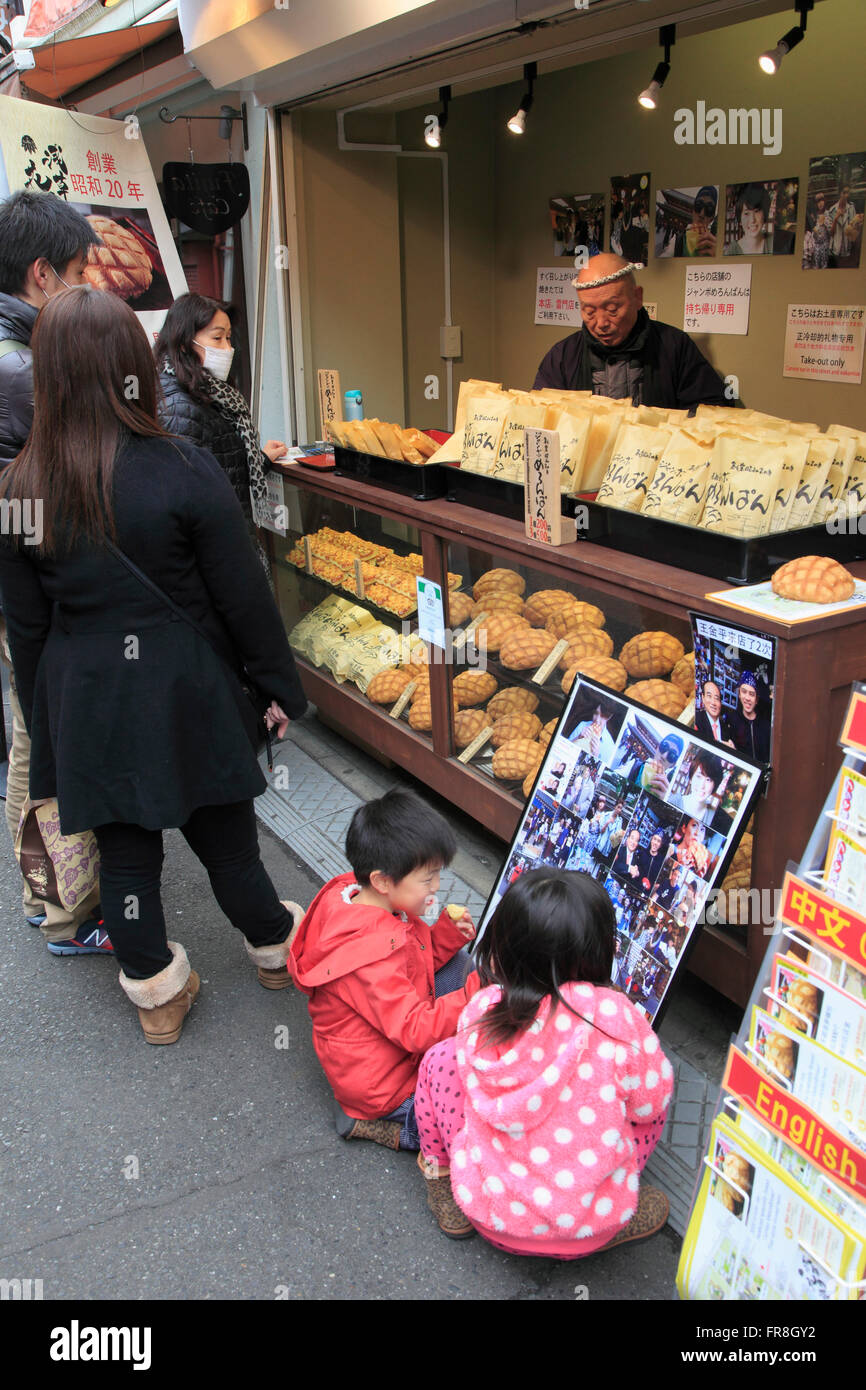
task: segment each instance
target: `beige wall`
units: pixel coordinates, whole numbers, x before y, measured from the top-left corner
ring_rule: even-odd
[[[866,48],[865,0],[836,0],[812,14],[806,39],[771,80],[759,72],[756,59],[786,28],[779,16],[680,41],[673,50],[671,70],[658,111],[647,114],[635,102],[659,55],[655,48],[541,77],[525,137],[517,140],[504,129],[523,88],[514,84],[453,101],[446,134],[451,208],[453,320],[464,329],[464,358],[455,365],[455,384],[473,375],[529,387],[543,353],[565,332],[532,324],[536,267],[555,264],[546,201],[555,194],[608,190],[610,176],[648,169],[652,172],[651,224],[656,186],[685,186],[796,176],[801,180],[798,231],[794,256],[753,258],[750,332],[747,336],[704,335],[695,339],[720,372],[737,374],[745,404],[794,418],[866,426],[866,391],[861,387],[786,380],[781,376],[787,303],[866,303],[866,250],[859,271],[802,272],[800,262],[810,156],[865,148],[862,56]],[[310,367],[336,366],[345,386],[361,386],[370,413],[427,425],[445,424],[445,365],[439,357],[438,334],[443,318],[442,231],[439,161],[337,151],[334,112],[303,111],[297,118],[302,158],[299,180]],[[674,111],[700,100],[710,105],[781,107],[783,114],[782,152],[771,157],[750,146],[678,146],[674,141]],[[640,280],[662,319],[681,326],[686,262],[653,260]],[[433,100],[393,121],[359,115],[347,118],[350,138],[401,140],[405,147],[423,150],[423,114],[437,107]],[[423,383],[430,372],[440,376],[440,400],[425,401]]]
[[[294,117],[299,153],[297,180],[301,276],[307,288],[305,316],[308,421],[318,437],[319,422],[316,373],[321,367],[340,370],[342,389],[361,388],[367,414],[400,421],[404,411],[399,203],[396,158],[376,152],[340,152],[337,148],[335,113],[303,110]],[[394,143],[392,122],[363,117],[351,125],[350,138]]]
[[[779,18],[756,21],[677,43],[659,108],[650,114],[639,107],[635,97],[651,77],[657,52],[633,54],[552,75],[539,81],[526,135],[517,140],[504,129],[521,93],[518,87],[499,89],[496,122],[496,377],[514,385],[531,385],[537,363],[564,331],[532,325],[536,266],[555,264],[545,210],[550,195],[608,190],[610,175],[652,171],[651,229],[656,188],[799,176],[801,193],[795,256],[753,258],[750,328],[747,336],[695,335],[697,344],[723,374],[736,373],[745,404],[796,419],[866,426],[864,387],[788,380],[782,377],[784,333],[788,302],[866,304],[866,250],[859,270],[801,271],[800,262],[810,156],[866,149],[862,65],[866,42],[866,4],[861,0],[836,0],[811,16],[806,39],[787,59],[774,79],[761,74],[756,59],[786,28]],[[784,114],[782,152],[764,157],[760,148],[737,146],[687,146],[674,143],[674,112],[679,106],[695,108],[697,100],[724,107],[779,106]],[[658,318],[682,327],[685,260],[653,260],[651,239],[650,261],[640,280],[647,300],[658,302]]]

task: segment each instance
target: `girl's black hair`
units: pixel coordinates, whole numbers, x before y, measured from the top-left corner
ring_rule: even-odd
[[[503,988],[502,999],[484,1016],[483,1029],[486,1042],[499,1045],[525,1030],[533,1020],[544,997],[550,996],[576,1014],[561,993],[561,985],[571,982],[610,987],[614,955],[615,917],[613,906],[603,887],[588,874],[545,867],[525,872],[508,889],[494,913],[476,952],[476,963],[482,985],[497,983]]]
[[[158,372],[166,362],[174,371],[179,387],[200,403],[208,404],[212,402],[211,377],[196,353],[193,341],[202,330],[206,328],[218,312],[225,312],[232,323],[232,306],[195,293],[188,293],[177,298],[169,308],[153,349]]]
[[[395,790],[359,807],[354,814],[347,833],[345,854],[360,885],[368,886],[372,871],[379,870],[396,883],[417,869],[431,865],[445,867],[454,856],[458,847],[455,836],[444,818],[412,792]]]

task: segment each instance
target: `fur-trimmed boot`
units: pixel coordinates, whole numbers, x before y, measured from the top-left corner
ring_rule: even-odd
[[[304,909],[296,902],[280,900],[292,917],[292,926],[288,935],[283,942],[257,947],[252,946],[249,941],[245,940],[246,951],[252,961],[257,967],[258,980],[263,987],[274,990],[284,989],[293,984],[286,965],[288,954],[304,915]]]
[[[172,962],[155,976],[143,980],[131,979],[122,970],[119,977],[121,985],[131,1002],[136,1005],[146,1042],[154,1044],[172,1044],[178,1040],[186,1017],[199,992],[200,982],[198,974],[191,970],[186,951],[180,943],[168,941],[173,958]]]
[[[419,1152],[417,1162],[426,1182],[428,1204],[440,1229],[450,1239],[468,1239],[476,1233],[475,1228],[457,1204],[452,1193],[449,1167],[434,1160],[426,1158]]]

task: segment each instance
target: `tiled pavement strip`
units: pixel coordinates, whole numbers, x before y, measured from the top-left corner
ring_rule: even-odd
[[[292,726],[290,737],[275,751],[275,767],[286,769],[279,779],[285,790],[272,786],[255,802],[259,818],[323,880],[349,870],[343,851],[346,828],[360,802],[380,796],[389,788],[412,781],[397,767],[386,769],[310,716]],[[675,1071],[675,1089],[671,1113],[663,1137],[647,1167],[647,1176],[666,1192],[671,1204],[670,1226],[680,1235],[684,1233],[692,1196],[718,1094],[718,1083],[730,1031],[737,1026],[734,1006],[727,1007],[727,1029],[711,1011],[720,999],[710,991],[698,1005],[699,1019],[679,1007],[675,997],[660,1030],[664,1045]],[[451,867],[442,873],[439,900],[464,902],[477,922],[482,912],[504,853],[502,843],[462,820],[458,837],[461,847]],[[701,1070],[681,1053],[683,1046],[703,1060],[713,1074]],[[672,1046],[671,1033],[681,1046]],[[422,795],[424,788],[413,784]]]

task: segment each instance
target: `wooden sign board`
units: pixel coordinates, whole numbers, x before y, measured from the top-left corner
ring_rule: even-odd
[[[561,508],[561,473],[559,436],[557,431],[528,428],[525,432],[525,533],[528,538],[556,546],[573,542],[576,538],[575,521],[570,518],[563,518]]]
[[[319,369],[317,373],[319,398],[321,435],[322,439],[330,439],[330,434],[327,427],[330,421],[335,420],[339,421],[342,417],[342,397],[340,376],[339,371],[332,369]]]

